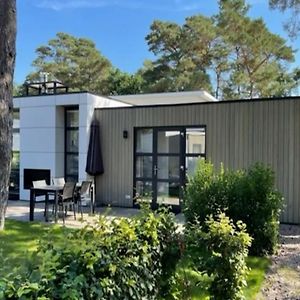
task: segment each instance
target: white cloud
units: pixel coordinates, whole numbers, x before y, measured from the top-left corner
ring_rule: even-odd
[[[36,6],[37,6],[41,8],[48,8],[54,10],[60,10],[74,8],[74,9],[81,8],[87,8],[104,7],[110,5],[114,5],[116,1],[96,0],[44,0],[36,2]]]
[[[50,9],[58,11],[66,9],[94,8],[107,7],[119,7],[133,9],[147,9],[151,10],[174,11],[191,11],[199,9],[201,1],[197,0],[150,0],[146,1],[140,0],[39,0],[41,1],[36,0],[35,6],[42,8]]]

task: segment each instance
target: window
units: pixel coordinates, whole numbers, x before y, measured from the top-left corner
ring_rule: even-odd
[[[197,128],[186,128],[185,141],[186,148],[185,159],[185,163],[186,173],[188,176],[192,176],[194,174],[199,158],[205,158],[205,127],[199,127]]]
[[[9,198],[12,199],[19,199],[19,181],[20,153],[20,117],[19,110],[15,109],[13,112],[13,151],[12,156],[11,171],[9,189]]]
[[[65,177],[66,181],[73,181],[78,182],[78,165],[79,143],[79,112],[78,107],[69,107],[65,109]]]
[[[183,188],[188,176],[194,175],[198,160],[205,157],[206,138],[205,137],[206,127],[202,126],[194,127],[175,126],[169,127],[135,128],[135,135],[134,184],[134,193],[138,199],[149,202],[155,208],[159,204],[171,205],[174,210],[179,209],[183,198]]]

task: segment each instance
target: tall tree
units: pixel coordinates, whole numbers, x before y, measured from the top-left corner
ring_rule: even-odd
[[[286,65],[294,59],[293,50],[287,46],[285,40],[269,31],[262,19],[252,19],[247,16],[249,7],[244,0],[219,0],[219,13],[211,18],[198,15],[187,18],[182,26],[175,23],[156,21],[151,25],[150,32],[146,38],[149,48],[157,58],[152,62],[147,62],[144,68],[140,71],[147,85],[145,89],[152,91],[171,91],[201,89],[205,89],[213,93],[219,99],[233,99],[263,97],[282,96],[290,93],[297,83],[293,72],[288,73]]]
[[[95,45],[91,40],[84,38],[77,38],[65,33],[57,33],[56,38],[49,40],[47,45],[38,47],[36,51],[38,57],[33,61],[33,65],[36,69],[35,73],[28,74],[27,79],[29,81],[38,80],[41,72],[48,72],[53,78],[61,80],[65,84],[69,86],[73,90],[88,90],[88,91],[100,94],[109,94],[106,83],[112,67],[110,61],[106,58],[96,49]]]
[[[287,46],[285,40],[269,31],[262,19],[251,19],[246,15],[249,7],[246,5],[244,0],[220,0],[219,5],[220,9],[219,13],[216,17],[217,25],[224,40],[231,52],[229,80],[227,85],[224,89],[224,98],[243,98],[266,97],[278,95],[282,88],[277,79],[283,74],[288,77],[288,74],[284,67],[285,63],[293,61],[294,57],[293,50]]]
[[[273,9],[278,9],[284,12],[285,11],[290,10],[292,13],[290,19],[285,22],[285,27],[289,33],[290,37],[294,38],[299,34],[300,30],[300,0],[269,0],[269,6]]]
[[[21,84],[20,85],[16,83],[14,83],[13,86],[13,97],[19,96],[23,96],[25,93],[25,86]]]
[[[205,51],[213,33],[208,32],[212,27],[207,28],[210,24],[209,19],[201,16],[187,19],[186,25],[180,26],[176,23],[159,21],[154,21],[150,28],[150,32],[146,38],[150,50],[158,57],[157,60],[151,63],[147,62],[141,72],[147,84],[146,90],[152,92],[175,91],[202,89],[211,90],[209,75],[206,72],[208,53]],[[197,36],[199,44],[202,43],[203,47],[200,55],[196,56],[191,55],[192,47],[196,46],[191,37],[196,35],[203,28],[202,40]]]
[[[15,51],[16,35],[16,1],[14,0],[6,1],[8,0],[0,0],[0,35],[1,39],[0,44],[0,230],[4,230],[5,216],[8,196],[10,172],[11,168],[12,146],[12,135],[13,113],[13,103],[12,99],[13,89],[13,76],[14,72],[16,49]]]
[[[123,72],[118,69],[113,69],[110,73],[107,80],[107,88],[109,92],[109,95],[119,95],[138,94],[142,92],[143,80],[141,75],[139,74],[129,74],[125,72]]]

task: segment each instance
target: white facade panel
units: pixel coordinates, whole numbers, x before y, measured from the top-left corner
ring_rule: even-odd
[[[44,95],[40,96],[36,96],[22,97],[17,98],[19,101],[19,106],[20,108],[27,107],[39,107],[46,106],[53,107],[55,104],[55,96],[53,95]]]
[[[55,144],[54,142],[55,148],[55,152],[58,153],[64,153],[65,147],[64,142],[65,132],[64,128],[61,128],[59,127],[55,129]]]
[[[65,155],[64,152],[62,153],[56,153],[55,158],[56,158],[55,163],[55,175],[53,172],[52,178],[59,177],[64,177],[64,159]]]
[[[86,180],[87,180],[87,175],[85,171],[86,166],[86,162],[87,154],[86,152],[84,153],[79,153],[78,167],[79,173],[79,177],[78,175],[79,179],[78,177],[79,182]]]
[[[55,153],[56,149],[55,140],[55,136],[56,132],[54,127],[50,128],[46,128],[40,127],[42,128],[21,128],[20,131],[21,138],[20,147],[21,151],[27,153],[25,152],[46,153]]]
[[[56,95],[55,98],[55,105],[58,106],[76,105],[79,105],[81,101],[81,96],[83,96],[83,98],[86,98],[86,94],[67,94],[65,95]]]
[[[53,124],[55,124],[55,107],[47,106],[45,107],[25,107],[21,110],[20,115],[20,120],[22,128],[30,128],[53,127]]]
[[[49,169],[51,170],[51,175],[55,168],[55,154],[54,152],[50,153],[34,152],[22,152],[21,158],[20,161],[20,169]]]

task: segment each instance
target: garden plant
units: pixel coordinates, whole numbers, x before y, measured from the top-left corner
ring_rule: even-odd
[[[233,171],[225,170],[221,165],[220,172],[216,171],[211,163],[200,160],[194,177],[190,177],[185,194],[185,208],[184,213],[188,222],[193,223],[198,222],[203,225],[207,216],[212,215],[214,218],[218,216],[220,211],[226,213],[226,215],[232,219],[234,223],[241,221],[247,225],[247,231],[253,239],[250,251],[252,255],[262,255],[274,253],[278,242],[279,232],[279,219],[281,210],[283,206],[283,197],[276,189],[274,184],[275,180],[274,172],[268,167],[260,163],[255,164],[249,168],[244,170]]]

